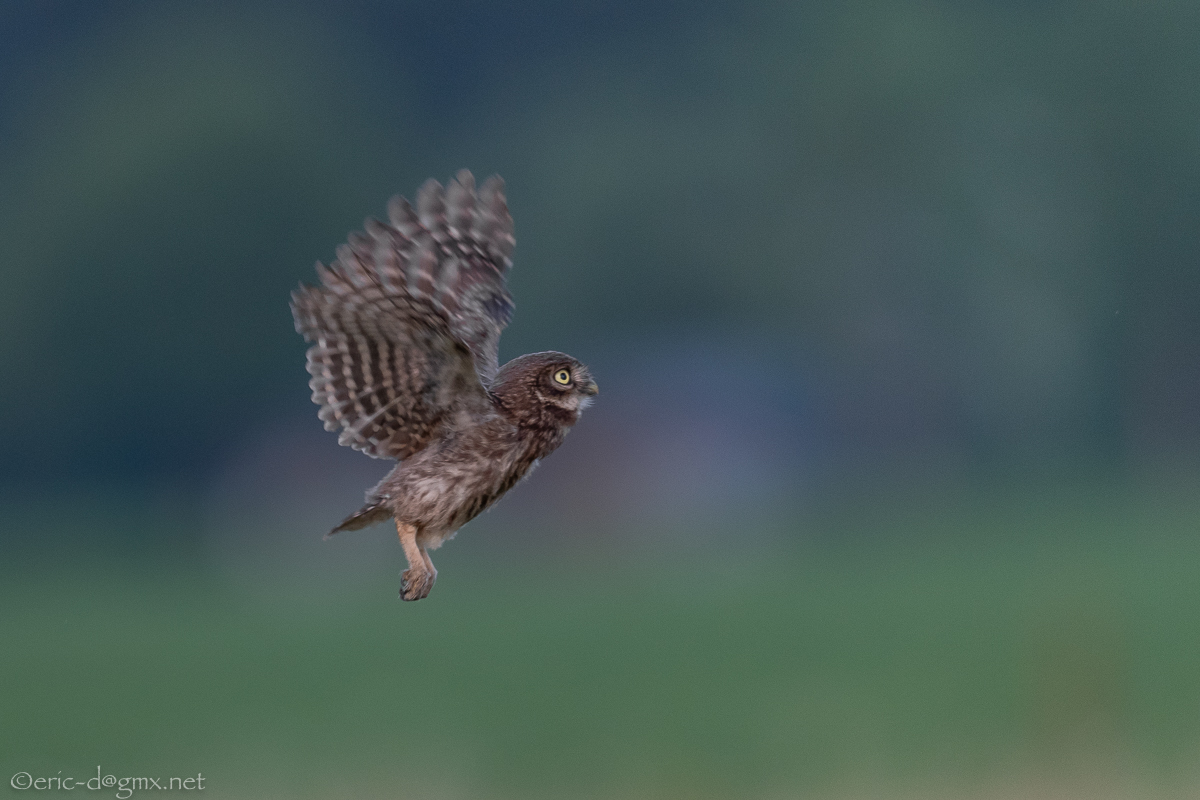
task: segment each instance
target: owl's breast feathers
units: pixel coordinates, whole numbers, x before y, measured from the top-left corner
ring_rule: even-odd
[[[536,463],[560,445],[567,431],[565,427],[536,429],[522,428],[498,413],[452,433],[437,444],[401,462],[368,496],[368,501],[387,506],[396,518],[412,523],[433,536],[447,537],[490,506],[527,475]]]

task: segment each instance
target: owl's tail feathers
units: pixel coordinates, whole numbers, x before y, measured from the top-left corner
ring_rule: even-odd
[[[335,534],[344,531],[358,530],[378,523],[387,521],[392,518],[392,511],[386,506],[379,503],[368,505],[349,516],[324,536],[326,540]]]

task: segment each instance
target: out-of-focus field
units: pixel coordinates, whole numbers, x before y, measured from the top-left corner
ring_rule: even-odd
[[[736,528],[697,547],[680,531],[668,547],[636,542],[568,553],[547,547],[481,545],[487,523],[470,528],[436,555],[442,577],[429,601],[404,605],[395,598],[401,559],[346,586],[312,588],[312,573],[265,572],[259,581],[233,580],[204,553],[169,549],[149,555],[60,545],[19,550],[6,559],[0,596],[0,764],[6,772],[89,777],[98,765],[113,775],[205,776],[205,797],[667,798],[896,797],[1186,797],[1200,790],[1200,502],[1184,493],[1135,502],[1092,491],[1069,498],[940,499],[935,515],[913,501],[797,520],[743,548]],[[83,523],[70,517],[49,523],[20,522],[35,537]]]

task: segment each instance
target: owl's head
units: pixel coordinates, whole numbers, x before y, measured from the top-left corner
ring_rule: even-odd
[[[556,427],[573,425],[598,392],[598,387],[585,365],[568,355],[557,352],[542,352],[522,356],[510,361],[501,367],[491,384],[490,391],[505,411],[521,425]]]

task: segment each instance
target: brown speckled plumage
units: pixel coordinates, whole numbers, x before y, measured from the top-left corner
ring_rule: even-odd
[[[409,601],[426,597],[437,575],[427,554],[520,481],[538,461],[556,449],[598,389],[585,365],[558,352],[535,353],[498,365],[498,339],[514,308],[505,280],[515,239],[500,178],[493,175],[476,193],[473,176],[464,170],[445,188],[431,179],[419,190],[416,210],[403,197],[389,202],[389,223],[370,219],[337,250],[337,259],[327,268],[317,262],[320,287],[302,286],[293,293],[292,309],[297,331],[313,344],[306,357],[313,397],[328,431],[340,430],[339,442],[378,458],[394,458],[400,462],[367,496],[367,504],[331,531],[354,530],[393,517],[410,566],[405,572],[400,596]]]

